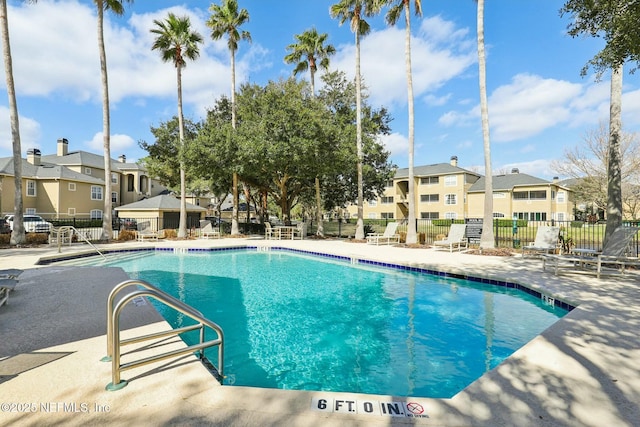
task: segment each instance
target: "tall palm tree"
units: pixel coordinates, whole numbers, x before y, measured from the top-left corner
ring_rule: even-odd
[[[211,36],[213,40],[218,40],[226,35],[228,42],[228,47],[230,52],[231,72],[231,98],[232,128],[236,130],[235,69],[235,53],[238,48],[238,41],[243,40],[251,42],[250,32],[244,31],[239,32],[239,27],[249,21],[249,12],[245,9],[238,10],[238,4],[237,0],[223,0],[222,5],[212,4],[210,8],[211,16],[207,22],[207,26],[211,28]],[[239,234],[238,223],[238,207],[239,203],[238,188],[238,175],[236,171],[233,172],[233,208],[231,234],[234,235]]]
[[[94,0],[97,8],[98,40],[101,74],[103,109],[103,146],[104,152],[105,186],[104,205],[103,220],[103,231],[101,239],[109,241],[112,237],[112,216],[111,181],[111,165],[110,142],[110,115],[108,81],[107,64],[104,40],[104,10],[111,10],[114,14],[119,16],[123,15],[124,11],[123,1],[132,3],[132,0]]]
[[[9,104],[11,133],[12,137],[14,174],[14,217],[13,228],[10,239],[10,245],[22,245],[26,240],[23,218],[22,175],[22,166],[21,145],[19,125],[19,117],[13,75],[13,71],[8,24],[7,5],[6,0],[0,0],[0,17],[1,25],[3,53],[8,100]]]
[[[486,63],[484,37],[484,0],[477,0],[477,41],[479,72],[479,82],[482,128],[485,165],[485,186],[484,209],[483,226],[480,241],[480,247],[489,249],[495,247],[493,227],[493,193],[491,159],[488,104],[487,100],[486,79]]]
[[[326,43],[328,37],[327,33],[319,34],[315,28],[312,28],[294,36],[298,43],[291,44],[285,48],[291,52],[284,59],[286,63],[292,64],[296,64],[293,73],[295,75],[309,70],[311,86],[312,96],[315,96],[315,73],[317,72],[318,66],[322,69],[327,70],[330,62],[329,57],[336,52],[334,46]],[[323,236],[322,205],[320,190],[320,180],[318,175],[315,179],[317,220],[318,225],[316,234]]]
[[[199,51],[198,44],[203,42],[202,36],[191,29],[190,19],[186,16],[178,18],[174,13],[170,13],[164,21],[154,20],[155,27],[149,31],[157,35],[151,50],[159,50],[163,61],[173,63],[176,69],[177,76],[179,138],[180,189],[181,195],[179,228],[177,238],[183,238],[187,236],[186,193],[186,183],[184,153],[185,149],[184,134],[184,123],[182,103],[182,70],[186,65],[186,59],[194,60],[199,57]]]
[[[360,37],[367,35],[370,31],[370,25],[362,18],[365,16],[373,16],[377,11],[376,0],[342,0],[338,3],[330,6],[330,14],[332,18],[339,19],[340,26],[349,20],[351,29],[355,35],[356,57],[355,75],[356,87],[356,137],[357,159],[357,181],[358,189],[357,212],[357,223],[355,237],[357,239],[364,239],[364,229],[363,206],[364,202],[363,189],[363,172],[362,168],[363,160],[362,137],[362,91],[360,65]]]
[[[404,10],[406,32],[405,39],[405,62],[407,82],[408,100],[408,170],[409,174],[408,181],[408,225],[406,239],[407,244],[417,243],[415,204],[414,160],[414,104],[411,61],[411,48],[410,44],[411,36],[410,0],[380,0],[380,4],[390,6],[386,16],[386,20],[389,25],[395,25]],[[413,0],[415,13],[418,16],[422,16],[421,0]]]
[[[286,55],[284,59],[287,64],[296,64],[293,73],[296,75],[309,70],[312,93],[315,94],[315,74],[319,68],[326,70],[329,68],[329,57],[336,52],[334,46],[326,43],[328,37],[328,33],[319,34],[315,28],[312,28],[294,36],[298,43],[288,45],[286,48],[290,53]]]

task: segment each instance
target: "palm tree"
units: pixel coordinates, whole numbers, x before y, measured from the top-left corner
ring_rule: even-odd
[[[10,121],[13,151],[14,181],[14,215],[13,230],[11,234],[10,241],[10,245],[18,245],[23,244],[26,240],[23,218],[22,177],[22,168],[21,145],[19,125],[19,117],[13,75],[13,71],[8,24],[7,5],[6,0],[0,0],[0,15],[3,52],[6,82],[10,114]]]
[[[335,19],[338,18],[340,25],[344,24],[348,19],[351,29],[355,35],[356,57],[355,79],[356,81],[356,137],[357,159],[357,183],[358,187],[357,214],[357,223],[355,237],[357,239],[365,239],[364,231],[363,208],[364,201],[363,190],[363,172],[362,167],[363,161],[362,138],[362,116],[361,112],[362,104],[362,94],[360,64],[360,37],[367,35],[370,31],[370,26],[363,18],[363,16],[371,16],[375,14],[377,10],[375,0],[342,0],[338,3],[330,6],[330,16]]]
[[[409,174],[408,181],[408,225],[406,239],[407,244],[417,243],[415,206],[414,157],[414,103],[412,79],[411,56],[411,50],[410,43],[411,37],[410,0],[380,0],[380,5],[389,5],[390,7],[386,15],[386,20],[389,25],[395,25],[404,10],[406,31],[405,40],[405,61],[407,81],[408,99],[408,142],[409,146],[408,155],[408,170]],[[421,0],[413,0],[415,12],[417,16],[422,16]]]
[[[186,59],[194,60],[198,58],[199,54],[198,44],[203,42],[203,38],[199,33],[192,31],[189,17],[176,17],[172,12],[164,21],[154,20],[155,27],[149,31],[157,35],[151,50],[160,50],[163,62],[173,62],[177,73],[179,140],[180,186],[181,198],[179,228],[177,238],[183,238],[187,236],[186,217],[186,182],[184,156],[185,147],[184,136],[184,124],[182,104],[182,70],[186,65]]]
[[[325,44],[328,37],[327,33],[319,34],[314,27],[302,33],[295,36],[297,43],[287,46],[286,49],[291,52],[284,57],[285,62],[291,64],[296,63],[293,73],[296,75],[302,72],[309,70],[312,96],[315,96],[315,76],[318,66],[326,71],[329,67],[329,56],[335,54],[335,49],[333,45],[329,44]],[[316,176],[315,181],[317,218],[318,225],[316,235],[324,236],[322,217],[322,204],[320,192],[320,183],[319,176]]]
[[[231,61],[231,100],[232,128],[236,130],[235,69],[235,53],[238,48],[238,42],[243,39],[251,43],[251,37],[249,32],[246,31],[238,32],[239,27],[249,21],[249,12],[245,9],[238,10],[238,4],[237,0],[224,0],[222,5],[212,4],[209,10],[212,14],[210,18],[207,22],[207,26],[211,28],[211,36],[213,40],[218,40],[226,35],[228,40],[228,46],[230,53]],[[238,225],[238,207],[239,203],[238,188],[238,175],[236,171],[233,172],[233,208],[231,234],[234,235],[239,234]]]
[[[132,2],[134,0],[94,0],[98,11],[98,41],[100,61],[102,89],[103,109],[103,146],[104,150],[105,184],[104,206],[103,219],[103,233],[101,239],[109,241],[112,237],[112,225],[111,172],[110,135],[110,115],[108,81],[107,64],[104,40],[104,10],[110,10],[116,15],[121,16],[124,12],[123,1]]]
[[[477,0],[477,41],[479,72],[479,81],[481,113],[484,152],[485,164],[485,186],[483,226],[480,241],[480,247],[489,249],[495,247],[493,227],[493,193],[490,142],[488,107],[486,85],[486,63],[484,37],[484,0]]]
[[[297,64],[293,72],[295,76],[309,69],[312,94],[315,94],[315,77],[318,67],[322,69],[327,70],[329,66],[329,57],[335,53],[335,49],[333,45],[329,44],[325,44],[328,37],[327,33],[319,34],[315,28],[312,28],[294,36],[298,43],[291,44],[286,47],[287,51],[291,52],[283,58],[287,64]]]

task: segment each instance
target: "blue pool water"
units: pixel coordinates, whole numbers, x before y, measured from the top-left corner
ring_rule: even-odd
[[[420,397],[451,397],[498,364],[565,314],[565,310],[543,304],[539,299],[516,290],[451,278],[360,265],[285,252],[228,251],[181,254],[157,252],[116,262],[132,277],[148,281],[199,310],[208,318],[221,326],[225,334],[225,371],[227,384],[287,389],[337,391]],[[188,324],[187,320],[170,309],[157,305],[163,315],[175,328]],[[189,344],[195,343],[198,337],[187,335],[182,338]],[[216,361],[216,350],[211,348],[210,359]]]

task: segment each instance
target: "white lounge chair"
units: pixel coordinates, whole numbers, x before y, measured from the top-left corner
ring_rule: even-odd
[[[374,244],[376,245],[385,244],[400,243],[400,237],[397,232],[398,222],[391,222],[387,224],[384,232],[382,234],[378,233],[369,233],[366,237],[368,244]]]
[[[150,222],[137,222],[137,241],[144,241],[145,239],[154,240],[158,240],[158,233],[152,230],[150,226]]]
[[[539,226],[536,232],[535,241],[527,245],[522,245],[522,257],[525,257],[526,253],[534,253],[538,254],[555,253],[558,248],[558,243],[560,227],[556,226]]]
[[[24,271],[22,270],[13,268],[11,269],[4,269],[0,270],[0,306],[8,302],[9,293],[14,289],[18,282],[17,277]]]
[[[299,238],[300,240],[305,239],[305,238],[307,234],[307,223],[305,222],[299,222],[296,226],[296,228],[292,230],[292,238],[295,239]]]
[[[623,274],[626,266],[635,265],[640,265],[640,259],[636,257],[627,257],[626,255],[629,245],[640,229],[636,227],[632,227],[620,226],[613,232],[600,252],[588,249],[573,248],[572,254],[566,255],[543,255],[543,271],[546,271],[547,265],[551,266],[555,275],[563,271],[571,273],[580,273],[595,274],[597,278],[601,277],[607,267],[614,267],[619,272]]]
[[[465,236],[466,228],[466,224],[452,224],[449,231],[448,235],[445,239],[433,242],[435,249],[439,249],[441,247],[449,249],[450,252],[453,252],[454,247],[460,251],[468,248],[468,241]]]
[[[211,221],[205,220],[201,221],[200,222],[200,237],[204,239],[215,238],[221,238],[221,235],[219,230],[213,228]]]

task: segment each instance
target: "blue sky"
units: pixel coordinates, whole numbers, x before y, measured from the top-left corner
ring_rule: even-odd
[[[609,75],[596,83],[593,74],[581,78],[580,68],[603,47],[601,39],[571,38],[565,34],[569,18],[558,15],[564,1],[489,0],[485,7],[485,33],[493,173],[503,173],[517,167],[523,172],[549,179],[558,174],[549,167],[553,160],[562,160],[564,150],[581,145],[586,135],[608,120],[609,102]],[[102,153],[102,111],[95,7],[92,0],[39,0],[37,4],[9,0],[10,36],[20,119],[23,156],[29,148],[39,148],[43,154],[55,153],[57,138],[68,138],[70,149]],[[154,141],[149,129],[169,119],[177,113],[175,69],[151,49],[153,19],[164,19],[169,12],[190,16],[193,26],[205,39],[199,60],[189,63],[183,74],[185,117],[199,121],[218,96],[230,94],[229,55],[225,41],[213,42],[205,23],[211,1],[138,0],[126,6],[125,16],[106,15],[105,32],[110,81],[112,158],[125,154],[130,162],[146,155],[138,146],[139,140]],[[471,0],[424,0],[422,18],[412,17],[412,56],[415,108],[415,166],[446,162],[455,154],[461,167],[484,173],[484,164],[479,106],[476,34],[476,3]],[[253,43],[241,43],[237,56],[237,82],[265,83],[291,74],[293,66],[284,63],[285,47],[295,41],[293,36],[313,27],[326,34],[338,52],[331,59],[331,70],[340,69],[352,77],[354,68],[354,38],[348,26],[331,19],[327,11],[336,0],[239,0],[240,7],[248,9],[251,20],[244,28],[252,34]],[[362,40],[362,70],[373,106],[387,106],[392,116],[392,135],[383,138],[395,165],[407,168],[407,95],[404,59],[404,26],[388,27],[381,16],[370,20],[373,32]],[[637,75],[626,74],[624,79],[623,116],[624,131],[634,132],[640,129],[640,82]],[[11,139],[4,77],[0,84],[0,157],[11,156]]]

